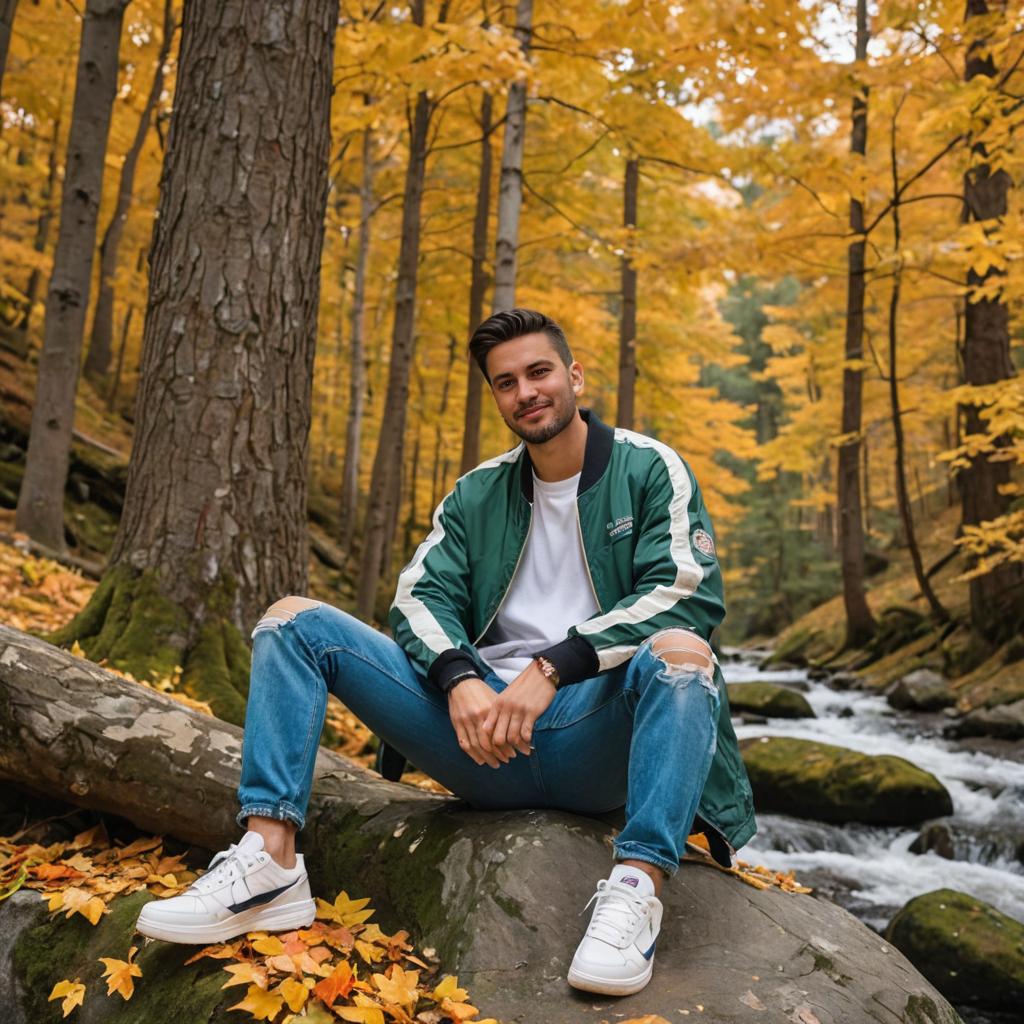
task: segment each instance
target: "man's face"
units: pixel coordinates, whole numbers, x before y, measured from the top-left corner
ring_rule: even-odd
[[[566,368],[546,333],[536,332],[496,345],[487,355],[487,366],[491,381],[491,389],[502,417],[512,431],[528,443],[539,444],[549,441],[569,425],[576,414],[576,399],[583,389],[583,370],[578,362]]]

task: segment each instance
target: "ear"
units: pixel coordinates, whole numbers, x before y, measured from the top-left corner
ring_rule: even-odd
[[[582,365],[578,362],[573,362],[569,368],[569,375],[573,391],[577,395],[582,394],[584,389],[584,373]]]

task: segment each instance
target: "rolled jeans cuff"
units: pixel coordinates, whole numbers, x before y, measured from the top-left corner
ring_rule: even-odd
[[[280,801],[275,804],[260,804],[256,803],[244,804],[236,817],[236,823],[242,828],[246,828],[246,819],[250,816],[257,816],[291,822],[300,830],[304,825],[304,815],[293,805],[286,801]]]
[[[628,860],[636,860],[655,865],[664,871],[671,878],[678,870],[680,862],[667,859],[653,852],[649,848],[637,843],[628,842],[623,844],[614,843],[614,856],[617,861]]]

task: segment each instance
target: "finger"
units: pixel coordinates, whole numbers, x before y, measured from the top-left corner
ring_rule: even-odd
[[[478,765],[482,766],[484,762],[482,757],[476,748],[469,734],[464,730],[458,732],[459,741],[459,745],[463,752]]]
[[[501,764],[487,746],[485,746],[482,738],[477,730],[473,725],[468,726],[469,739],[473,753],[472,755],[478,764],[487,764],[491,767],[497,769]]]
[[[503,756],[503,760],[507,762],[515,754],[508,738],[510,719],[510,714],[509,710],[502,710],[491,735],[492,743],[496,751]]]
[[[532,744],[533,729],[536,719],[531,715],[527,715],[522,722],[520,729],[520,735],[522,740],[526,747],[528,752],[533,749]]]
[[[524,738],[523,732],[526,722],[526,718],[523,713],[511,719],[508,730],[508,741],[520,752],[527,755],[531,752],[528,740]]]

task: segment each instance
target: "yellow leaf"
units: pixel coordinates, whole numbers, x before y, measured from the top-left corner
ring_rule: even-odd
[[[108,988],[107,995],[111,995],[116,991],[126,1001],[130,999],[134,992],[134,977],[142,977],[142,970],[131,961],[137,951],[137,947],[132,947],[129,952],[127,961],[111,958],[98,958],[105,966],[103,977],[107,979]]]
[[[373,974],[374,983],[386,1002],[406,1007],[411,1009],[415,1005],[419,994],[418,989],[419,971],[406,972],[396,964],[391,969],[390,977],[383,974]]]
[[[284,953],[284,946],[280,939],[275,936],[268,936],[260,939],[253,942],[253,949],[266,955],[275,956]]]
[[[449,999],[455,1002],[465,1002],[468,998],[468,992],[458,987],[458,981],[457,976],[446,976],[438,986],[430,993],[430,997],[436,1001],[440,1002],[444,999]]]
[[[254,985],[262,989],[267,989],[268,979],[266,968],[252,963],[241,963],[224,966],[224,970],[232,975],[231,979],[221,987],[225,988],[241,984]]]
[[[373,915],[374,911],[364,909],[370,902],[369,898],[358,900],[351,900],[346,892],[342,891],[332,904],[320,898],[316,900],[318,909],[316,917],[332,920],[347,927],[364,923]]]
[[[355,939],[355,947],[360,956],[369,964],[373,964],[379,961],[384,957],[386,950],[378,945],[358,939]]]
[[[297,1013],[304,1005],[308,997],[310,990],[301,982],[294,979],[287,979],[277,988],[273,991],[280,992],[287,1006],[293,1013]]]
[[[385,1024],[382,1009],[374,1007],[344,1007],[333,1007],[334,1011],[341,1019],[359,1024]]]
[[[74,1008],[82,1004],[86,990],[85,985],[77,981],[64,980],[57,983],[53,988],[47,1000],[52,1001],[58,998],[64,997],[61,1007],[65,1018],[71,1013]]]
[[[250,1013],[256,1020],[272,1020],[279,1012],[283,1004],[283,996],[277,991],[267,992],[255,984],[250,986],[244,999],[238,1003],[228,1008],[232,1010],[244,1010]]]
[[[478,1009],[467,1002],[456,1002],[447,998],[441,1001],[440,1006],[441,1010],[451,1018],[454,1022],[460,1022],[468,1020],[474,1017],[479,1013]]]
[[[59,895],[63,898],[57,904],[52,897],[50,903],[50,909],[67,909],[66,917],[70,918],[74,913],[79,913],[93,924],[97,924],[105,909],[105,904],[101,899],[75,887],[69,887]]]

